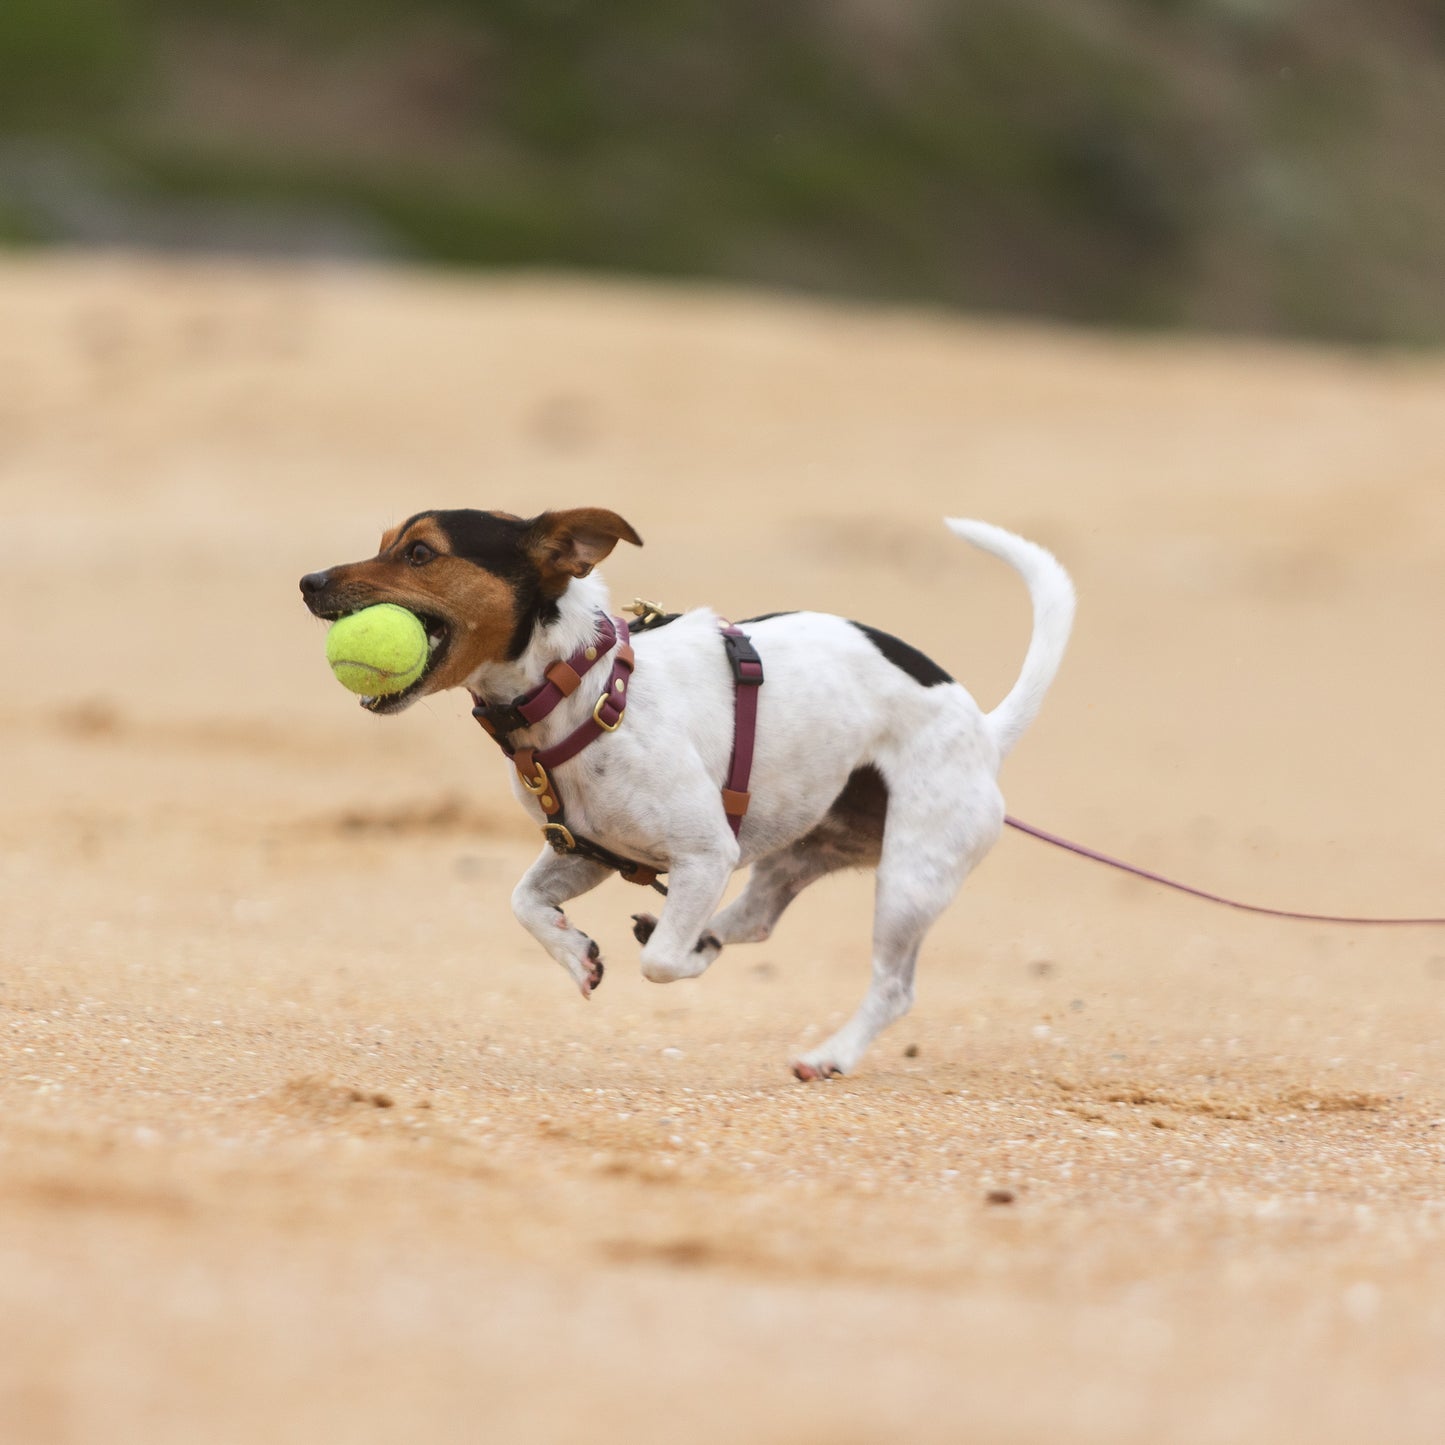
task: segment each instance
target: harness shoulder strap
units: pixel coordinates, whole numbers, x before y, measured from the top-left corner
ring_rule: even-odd
[[[764,680],[762,661],[751,641],[736,625],[730,624],[721,631],[734,679],[734,732],[733,745],[726,783],[722,790],[722,801],[729,825],[735,837],[739,835],[742,821],[750,805],[749,783],[755,748],[757,714],[759,690]]]

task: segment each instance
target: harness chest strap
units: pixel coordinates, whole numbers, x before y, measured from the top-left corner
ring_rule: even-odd
[[[558,791],[549,778],[549,770],[574,757],[605,732],[614,732],[621,724],[627,707],[627,688],[635,662],[635,655],[629,643],[623,639],[617,645],[607,686],[596,702],[589,718],[557,744],[542,750],[523,748],[512,752],[511,759],[524,786],[538,798],[539,805],[550,818],[561,812],[561,803]],[[621,623],[621,638],[627,638],[626,623]]]
[[[478,699],[472,715],[509,756],[524,787],[534,796],[548,820],[541,831],[558,852],[581,854],[613,868],[629,881],[662,889],[655,871],[575,835],[566,827],[564,803],[549,770],[573,758],[604,733],[616,731],[625,716],[629,681],[636,662],[626,621],[599,616],[598,638],[565,661],[551,664],[538,688],[506,705],[487,704]],[[734,679],[734,740],[722,801],[731,831],[737,836],[750,802],[749,783],[755,745],[758,690],[764,680],[761,660],[748,637],[731,623],[721,631]],[[616,643],[607,686],[599,697],[590,717],[558,743],[547,749],[511,748],[507,734],[538,722],[580,687],[584,675]]]

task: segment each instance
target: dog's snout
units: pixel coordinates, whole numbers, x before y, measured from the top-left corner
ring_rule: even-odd
[[[300,580],[300,589],[304,597],[309,598],[323,591],[330,582],[330,570],[305,574]]]

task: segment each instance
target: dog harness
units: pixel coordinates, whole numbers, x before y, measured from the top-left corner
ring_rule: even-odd
[[[568,658],[550,664],[540,685],[507,704],[489,704],[474,695],[473,716],[512,761],[523,787],[532,794],[548,820],[542,827],[543,836],[559,854],[577,854],[616,870],[627,881],[665,891],[656,871],[573,833],[567,824],[565,806],[552,769],[571,759],[603,735],[616,731],[624,720],[635,659],[628,622],[599,613],[595,638]],[[734,737],[727,777],[721,792],[723,809],[735,837],[750,804],[749,783],[755,745],[758,692],[764,679],[761,660],[749,637],[730,623],[720,630],[734,680]],[[611,671],[589,717],[559,742],[546,749],[515,748],[510,741],[511,733],[537,725],[580,687],[589,673],[610,653]],[[636,631],[645,631],[675,620],[654,606],[638,602]]]

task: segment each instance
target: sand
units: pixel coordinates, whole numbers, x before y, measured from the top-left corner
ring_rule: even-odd
[[[589,1004],[511,921],[506,897],[537,844],[460,695],[373,720],[331,680],[295,585],[302,571],[370,554],[383,527],[424,506],[611,505],[647,538],[606,567],[614,592],[745,615],[806,604],[907,635],[992,705],[1013,679],[1029,629],[1018,579],[942,531],[942,513],[991,518],[1053,546],[1081,591],[1075,642],[1043,715],[1003,774],[1012,812],[1090,843],[1262,903],[1350,912],[1445,913],[1440,743],[1445,731],[1445,362],[1205,340],[1124,338],[702,290],[50,257],[0,265],[0,531],[7,624],[0,632],[0,1437],[7,1445],[365,1441],[1020,1442],[1119,1445],[1439,1441],[1445,1424],[1445,930],[1366,931],[1248,917],[1157,890],[1010,833],[929,938],[916,1008],[846,1080],[799,1086],[785,1061],[851,1010],[867,977],[870,880],[835,878],[803,897],[769,944],[732,949],[697,983],[643,982],[627,920],[644,896],[618,881],[573,908],[610,963]]]

